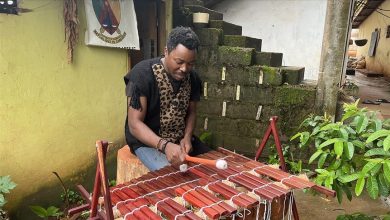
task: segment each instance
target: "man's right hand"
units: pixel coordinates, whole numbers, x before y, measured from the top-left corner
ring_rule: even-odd
[[[172,164],[180,164],[184,162],[186,153],[184,149],[184,148],[179,145],[170,142],[166,145],[165,152],[166,156],[168,161]]]

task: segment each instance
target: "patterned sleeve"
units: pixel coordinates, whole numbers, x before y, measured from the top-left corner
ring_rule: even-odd
[[[148,97],[149,97],[149,87],[148,80],[149,72],[150,70],[143,64],[145,63],[138,63],[124,78],[124,80],[126,85],[125,92],[127,97],[131,97],[131,100],[129,104],[128,102],[129,107],[139,110],[141,109],[140,98],[141,96]]]

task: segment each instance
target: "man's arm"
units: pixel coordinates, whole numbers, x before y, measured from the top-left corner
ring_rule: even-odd
[[[193,132],[195,126],[196,118],[196,108],[197,102],[195,101],[190,101],[189,106],[187,112],[186,122],[185,129],[184,138],[181,140],[180,145],[185,148],[186,153],[188,153],[192,148],[191,140]]]
[[[132,135],[140,141],[145,144],[152,147],[157,148],[158,143],[161,138],[152,131],[144,122],[145,117],[147,109],[147,98],[141,95],[140,99],[141,109],[139,110],[135,109],[130,106],[128,108],[128,121],[129,129]],[[166,145],[165,152],[166,156],[169,162],[174,163],[179,163],[184,161],[184,151],[180,146],[173,143],[169,143]],[[130,104],[131,99],[129,96],[128,100]]]

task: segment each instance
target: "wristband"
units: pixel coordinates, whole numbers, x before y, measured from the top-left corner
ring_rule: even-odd
[[[162,144],[161,152],[165,154],[166,147],[168,143],[171,143],[169,141],[165,140],[166,142]]]
[[[156,147],[159,151],[161,148],[161,144],[163,140],[166,140],[164,138],[160,138],[160,140],[159,140],[157,145],[156,146]]]

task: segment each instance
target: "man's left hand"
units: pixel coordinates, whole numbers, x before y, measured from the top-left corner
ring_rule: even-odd
[[[192,149],[191,137],[186,138],[185,136],[180,142],[180,145],[183,149],[184,147],[185,152],[188,154]]]

